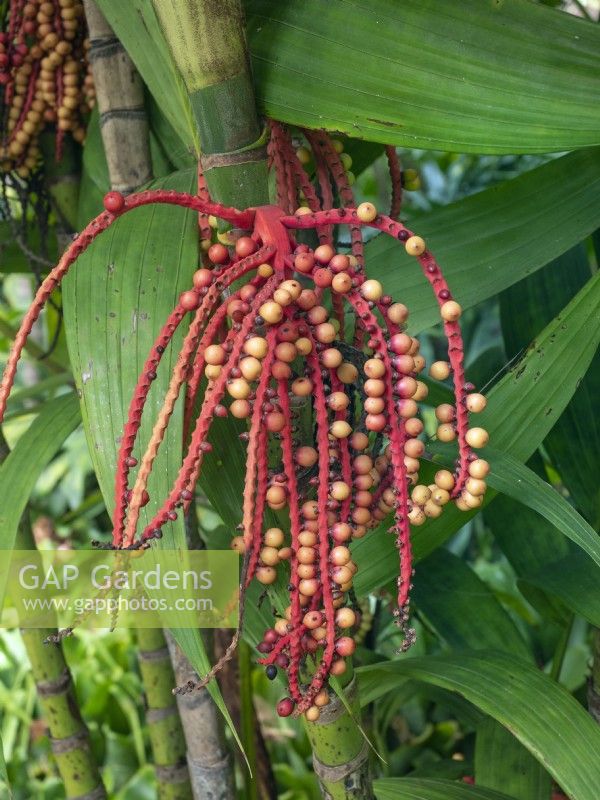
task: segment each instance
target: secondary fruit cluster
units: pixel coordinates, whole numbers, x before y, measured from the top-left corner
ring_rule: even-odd
[[[40,153],[39,137],[45,126],[51,125],[56,128],[56,157],[60,159],[64,136],[69,131],[78,143],[85,139],[84,120],[94,102],[93,81],[86,58],[89,42],[86,37],[82,3],[78,0],[10,0],[0,34],[0,88],[3,94],[0,151],[0,169],[4,172],[15,171],[22,178],[27,178],[38,164]]]

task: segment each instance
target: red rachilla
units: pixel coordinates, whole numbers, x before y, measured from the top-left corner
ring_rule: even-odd
[[[327,677],[342,674],[355,645],[350,633],[358,621],[348,597],[357,568],[348,545],[391,515],[400,558],[396,614],[407,648],[415,636],[409,624],[409,593],[412,573],[410,526],[438,516],[451,499],[461,510],[481,505],[488,465],[471,451],[487,444],[487,432],[468,425],[468,411],[482,411],[486,399],[465,382],[459,305],[453,298],[438,265],[423,239],[367,202],[354,207],[348,175],[338,147],[322,131],[305,134],[312,149],[316,188],[305,170],[306,156],[280,124],[271,122],[270,157],[277,174],[277,204],[240,211],[209,202],[208,198],[158,189],[127,196],[112,192],[105,196],[105,210],[80,233],[40,287],[14,341],[0,388],[1,421],[23,346],[48,297],[80,254],[121,216],[147,204],[174,204],[201,214],[201,231],[207,232],[206,219],[213,215],[244,231],[230,248],[219,242],[207,247],[207,264],[195,272],[190,290],[183,292],[156,339],[134,389],[120,445],[116,475],[113,545],[116,549],[144,547],[162,535],[162,528],[189,509],[209,442],[212,419],[228,415],[247,421],[247,460],[240,532],[231,545],[245,555],[242,589],[254,578],[267,586],[276,580],[278,563],[289,561],[290,606],[257,646],[270,678],[279,668],[287,671],[290,696],[278,703],[279,714],[304,713],[312,721],[328,701]],[[459,455],[455,471],[439,470],[432,485],[418,484],[419,459],[425,450],[417,403],[428,391],[418,378],[425,365],[417,340],[405,332],[409,309],[385,294],[381,283],[365,275],[363,231],[367,226],[397,240],[418,262],[436,297],[448,342],[448,361],[434,362],[430,374],[441,381],[452,375],[456,403],[437,407],[439,440],[457,440]],[[178,397],[185,385],[184,456],[172,488],[146,527],[139,526],[139,510],[148,502],[147,481]],[[133,455],[147,394],[175,331],[192,316],[148,444],[139,460]],[[393,211],[399,213],[401,200],[400,168],[393,150],[387,152],[394,184]],[[265,525],[265,509],[287,512],[289,531]],[[350,253],[335,250],[333,232],[340,225],[350,230]],[[313,247],[299,241],[303,230],[316,232],[318,243]],[[311,422],[298,429],[295,409],[302,407]],[[194,416],[202,377],[209,383]],[[349,319],[354,327],[347,344],[344,332]],[[246,275],[246,282],[231,293],[230,287]],[[341,208],[325,208],[338,196]],[[129,474],[137,467],[131,488]]]

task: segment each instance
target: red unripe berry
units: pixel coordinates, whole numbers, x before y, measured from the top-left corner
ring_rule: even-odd
[[[246,236],[242,236],[236,241],[235,245],[235,249],[236,253],[240,258],[244,258],[250,255],[256,251],[257,245],[255,241],[250,237]]]
[[[386,418],[384,414],[367,414],[365,421],[365,427],[369,430],[377,432],[383,431],[386,425]]]
[[[353,460],[352,464],[355,472],[360,475],[368,474],[373,467],[373,462],[370,456],[365,454],[356,456]]]
[[[332,537],[335,541],[339,543],[348,541],[351,537],[352,533],[350,526],[346,523],[336,523],[332,529]]]
[[[302,640],[302,644],[303,648],[306,653],[311,654],[315,653],[319,646],[319,642],[313,638],[309,636],[304,636]]]
[[[350,261],[347,255],[341,254],[335,254],[331,260],[329,266],[333,271],[333,272],[337,273],[348,270],[350,266]]]
[[[104,197],[103,203],[106,210],[107,211],[113,214],[117,214],[121,212],[125,205],[125,197],[119,192],[112,191],[107,193]]]
[[[353,639],[349,637],[340,637],[335,644],[335,649],[338,654],[343,657],[347,657],[352,655],[354,653],[356,645]]]
[[[315,610],[306,613],[303,619],[303,623],[309,630],[313,630],[319,627],[323,622],[323,616],[321,612]]]
[[[331,667],[330,673],[334,676],[339,676],[343,674],[346,670],[346,664],[342,657],[341,659],[334,661]]]
[[[195,288],[199,289],[207,287],[212,283],[213,277],[212,272],[207,269],[203,268],[196,271],[193,276],[193,284]]]
[[[385,400],[381,397],[367,397],[364,402],[364,407],[368,414],[379,414],[384,410],[385,406]]]
[[[297,449],[295,453],[295,460],[300,466],[306,468],[314,465],[318,458],[317,452],[314,448],[307,446],[302,446]]]
[[[407,354],[403,355],[398,355],[393,358],[392,363],[395,369],[399,372],[405,374],[409,374],[415,371],[415,366],[413,357]]]
[[[285,427],[286,423],[286,419],[283,413],[279,411],[272,411],[267,415],[266,420],[267,429],[272,433],[278,432],[282,431]]]
[[[275,361],[271,368],[271,373],[273,377],[277,380],[285,380],[291,377],[291,369],[288,364],[282,361]]]
[[[316,306],[317,302],[317,298],[315,292],[310,289],[304,289],[301,293],[297,300],[297,304],[302,310],[307,311],[311,309]]]
[[[267,629],[263,637],[263,641],[271,644],[275,644],[279,638],[279,634],[273,629]]]
[[[229,251],[224,245],[220,243],[216,243],[211,246],[208,251],[208,257],[212,263],[218,264],[222,264],[226,263],[229,259]]]
[[[399,333],[391,337],[390,344],[391,350],[398,355],[408,354],[413,344],[411,337],[404,333]]]
[[[408,376],[403,378],[395,384],[394,389],[401,398],[411,398],[417,390],[417,381],[413,378]]]
[[[294,266],[297,271],[303,273],[309,273],[312,269],[314,265],[315,261],[314,254],[307,252],[303,252],[296,255],[294,261]]]
[[[321,288],[325,288],[331,285],[333,277],[332,273],[329,269],[325,268],[318,268],[314,273],[313,277],[315,285]]]
[[[401,399],[396,404],[396,410],[401,417],[406,418],[413,417],[417,415],[418,409],[417,405],[415,401],[411,399]]]
[[[277,337],[278,341],[283,342],[295,342],[298,338],[298,332],[296,324],[292,322],[283,322],[279,327],[277,331]]]
[[[332,246],[324,244],[317,247],[314,252],[314,256],[317,261],[322,264],[328,264],[334,256],[336,254]]]
[[[358,451],[366,449],[369,443],[369,440],[367,435],[361,432],[355,432],[350,438],[350,444],[353,449]]]
[[[256,287],[251,284],[245,284],[240,290],[240,297],[242,301],[246,302],[251,300],[255,295],[257,291]]]
[[[277,714],[281,717],[288,717],[293,713],[295,705],[294,701],[291,698],[287,697],[279,701],[276,708]]]
[[[185,311],[192,311],[198,308],[200,304],[200,298],[197,292],[190,290],[181,294],[179,300],[180,304]]]

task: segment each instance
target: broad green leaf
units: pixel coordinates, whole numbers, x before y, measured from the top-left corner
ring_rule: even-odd
[[[486,522],[518,576],[519,587],[527,599],[546,617],[554,620],[561,625],[565,625],[565,606],[595,625],[600,625],[600,572],[597,565],[586,553],[567,540],[561,531],[567,531],[574,525],[590,534],[590,529],[567,503],[561,499],[559,527],[549,519],[547,514],[543,516],[525,505],[523,501],[506,495],[498,496],[484,512]],[[538,495],[537,505],[543,512],[547,508],[545,496],[548,500],[548,511],[555,504],[557,492],[544,484],[540,487],[536,471],[531,473],[537,478],[534,495],[541,490],[544,496]],[[530,479],[529,474],[522,485],[518,474],[516,487],[529,501]],[[595,545],[598,537],[593,531],[589,543]]]
[[[480,787],[449,780],[418,778],[393,778],[377,779],[374,783],[375,794],[378,800],[512,800],[508,795]]]
[[[521,0],[497,2],[438,0],[405,0],[401,3],[377,0],[366,3],[356,0],[294,0],[282,4],[265,0],[246,0],[249,41],[259,103],[267,115],[293,124],[341,131],[355,137],[403,146],[477,153],[536,153],[564,151],[600,143],[600,117],[597,77],[600,66],[600,29],[575,17]]]
[[[454,781],[459,781],[464,777],[473,775],[473,767],[472,762],[465,760],[459,761],[452,758],[444,758],[437,761],[426,761],[417,768],[412,770],[407,777],[411,779],[421,778],[430,779],[438,779]]]
[[[145,83],[159,106],[185,146],[197,152],[194,128],[186,92],[158,23],[151,0],[129,0],[125,4],[119,0],[98,0],[98,4],[113,30],[126,49]]]
[[[487,525],[492,531],[501,549],[515,571],[521,592],[543,617],[556,620],[559,624],[565,624],[565,610],[561,602],[552,595],[532,586],[529,581],[529,576],[537,573],[541,566],[568,556],[571,548],[567,539],[553,525],[538,514],[512,498],[500,495],[484,510],[484,517]],[[566,572],[562,587],[565,591],[569,591],[567,584],[578,584],[577,576]],[[595,572],[597,566],[584,555],[583,560],[590,572]],[[572,599],[566,604],[573,609]],[[511,521],[510,526],[506,525],[507,518]]]
[[[595,405],[600,394],[600,353],[597,353],[587,373],[564,412],[545,439],[544,447],[577,506],[594,526],[600,525],[600,488],[597,478],[600,468],[600,426],[596,418]],[[507,354],[510,358],[528,343],[538,330],[550,320],[580,289],[590,277],[591,272],[585,248],[580,244],[539,271],[514,285],[500,295],[502,326]]]
[[[120,218],[109,230],[98,237],[85,254],[78,259],[64,283],[65,326],[76,384],[80,397],[85,430],[94,466],[107,508],[112,514],[115,469],[119,443],[132,392],[155,337],[184,289],[188,288],[198,263],[197,215],[178,207],[158,205],[138,209]],[[150,501],[140,515],[140,524],[147,524],[171,489],[181,462],[182,410],[180,401],[176,407],[148,483]],[[164,355],[147,401],[147,409],[156,409],[162,402],[183,336],[180,330]],[[175,631],[180,643],[190,661],[199,674],[205,674],[210,667],[198,630],[181,634]],[[180,191],[194,191],[195,173],[191,170],[175,174],[153,185]],[[161,546],[172,547],[186,546],[183,520],[164,526]],[[151,433],[155,415],[144,413],[135,453],[139,456]],[[207,688],[236,735],[217,684],[213,680]]]
[[[415,221],[415,230],[424,237],[439,262],[454,295],[464,308],[472,307],[532,273],[575,245],[600,225],[600,149],[569,154],[503,183],[422,216]],[[382,234],[369,242],[365,249],[368,274],[382,281],[386,291],[410,307],[409,329],[413,335],[439,322],[439,312],[432,293],[413,258],[407,256],[401,244]],[[557,203],[556,186],[561,186],[561,199]],[[537,333],[548,319],[532,332]]]
[[[384,151],[384,146],[381,144],[363,140],[347,137],[343,139],[344,146],[344,150],[352,159],[351,171],[357,176],[373,163]]]
[[[489,588],[464,561],[445,549],[440,548],[427,557],[422,563],[414,579],[413,598],[416,609],[422,614],[441,639],[453,649],[490,649],[502,648],[525,659],[530,657],[528,647],[511,619]]]
[[[115,469],[119,443],[134,386],[155,338],[182,291],[189,286],[198,260],[197,220],[194,214],[173,206],[157,205],[140,208],[118,219],[110,229],[99,236],[73,266],[64,283],[65,326],[76,385],[81,397],[82,412],[91,455],[107,507],[112,514]],[[181,406],[177,405],[148,486],[151,499],[141,516],[142,522],[149,521],[167,494],[179,469],[181,454]],[[155,409],[164,395],[183,335],[181,329],[164,355],[147,402],[148,409]],[[193,191],[193,174],[179,173],[153,185],[181,191]],[[143,414],[140,436],[134,454],[139,455],[151,432],[154,414]],[[183,540],[183,525],[177,523],[164,527],[165,539],[172,544]]]
[[[19,523],[37,480],[47,465],[60,449],[69,435],[78,425],[81,419],[76,396],[72,391],[45,403],[40,412],[19,440],[0,468],[0,550],[9,550],[13,549]],[[4,594],[4,586],[0,584],[0,608]]]
[[[533,471],[507,454],[494,451],[489,456],[493,468],[487,481],[495,490],[515,499],[537,512],[589,555],[596,565],[600,566],[600,537],[589,524],[565,499],[558,491],[554,489]]]
[[[455,656],[429,656],[425,658],[410,658],[357,669],[358,678],[364,674],[387,676],[390,672],[401,679],[412,678],[459,693],[510,730],[513,734],[546,768],[572,800],[596,800],[600,776],[600,764],[594,754],[600,746],[600,729],[578,702],[563,688],[538,669],[522,661],[498,652],[479,652],[475,654],[465,653]]]
[[[479,415],[478,423],[489,429],[492,446],[519,461],[526,461],[537,448],[562,412],[586,371],[600,340],[600,325],[589,323],[598,319],[600,308],[600,275],[596,274],[584,287],[556,320],[546,327],[521,361],[489,392],[487,410]],[[393,538],[385,533],[385,523],[381,528],[358,541],[353,548],[359,567],[355,582],[358,593],[367,592],[383,585],[396,576],[397,567]],[[475,515],[466,514],[448,506],[441,517],[426,524],[414,534],[413,542],[416,559],[425,557]],[[589,552],[595,552],[595,546],[577,525],[572,532],[575,541]],[[499,476],[503,492],[512,478],[508,475]],[[511,492],[518,492],[515,479],[511,484]],[[492,475],[489,480],[490,486],[495,486],[496,477]],[[556,507],[552,506],[553,523],[556,523]],[[528,492],[518,499],[528,503]],[[543,513],[538,496],[536,509]],[[487,503],[493,495],[489,491]]]
[[[239,438],[239,434],[247,428],[244,424],[232,417],[214,418],[209,438],[213,448],[204,458],[200,481],[200,486],[211,504],[228,527],[231,536],[233,536],[235,527],[242,521],[242,498],[244,486],[246,452]]]
[[[537,588],[559,599],[566,606],[596,627],[600,627],[600,572],[578,548],[573,548],[571,552],[565,557],[547,562],[539,562],[536,569],[524,574],[519,582],[520,587],[525,591],[531,587]]]
[[[162,111],[152,96],[148,96],[146,100],[146,109],[149,119],[151,132],[156,138],[158,144],[175,168],[179,170],[195,166],[196,162],[192,149],[184,144],[171,123]]]
[[[475,782],[478,787],[485,787],[504,792],[517,800],[550,800],[552,782],[549,773],[509,731],[494,720],[488,717],[477,727],[475,743]]]

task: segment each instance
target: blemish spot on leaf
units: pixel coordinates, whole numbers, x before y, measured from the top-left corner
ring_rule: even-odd
[[[388,120],[381,120],[372,118],[368,118],[368,121],[372,123],[377,125],[381,125],[385,127],[394,128],[401,128],[402,126],[395,122]]]
[[[85,385],[92,378],[93,374],[93,362],[90,360],[88,363],[88,368],[82,374],[82,383]]]

